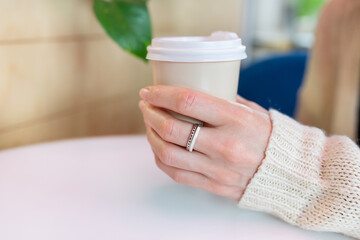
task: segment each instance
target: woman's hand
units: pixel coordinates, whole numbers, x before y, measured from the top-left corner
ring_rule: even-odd
[[[268,112],[256,104],[239,97],[236,104],[194,90],[169,86],[156,85],[141,90],[140,95],[143,100],[138,104],[142,111],[147,130],[147,137],[154,153],[157,166],[177,182],[206,190],[210,192],[236,200],[240,199],[247,185],[257,170],[263,159],[271,131],[271,122]],[[194,151],[189,153],[185,148],[193,124],[173,118],[164,108],[199,120],[206,124],[201,129],[195,144]]]

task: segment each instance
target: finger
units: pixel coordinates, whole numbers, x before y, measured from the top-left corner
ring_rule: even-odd
[[[240,199],[244,189],[237,187],[233,187],[220,184],[205,176],[201,174],[194,172],[184,170],[168,166],[162,163],[159,158],[155,156],[156,163],[158,167],[176,182],[182,184],[202,189],[209,192],[232,199],[236,200]]]
[[[147,125],[151,126],[162,139],[168,142],[173,143],[180,146],[185,147],[187,143],[189,135],[193,128],[193,124],[183,121],[179,120],[175,118],[165,111],[161,109],[155,107],[149,104],[144,101],[140,101],[139,106],[144,116],[144,120]],[[196,140],[194,149],[200,152],[206,154],[210,154],[209,150],[211,147],[208,142],[210,138],[211,133],[210,129],[208,127],[199,129],[202,132],[198,136]]]
[[[164,141],[155,133],[153,129],[147,127],[147,134],[148,140],[152,148],[154,153],[158,156],[164,164],[181,169],[200,173],[206,175],[211,176],[214,171],[213,168],[214,163],[204,155],[195,151],[190,153],[183,148]]]
[[[178,146],[163,141],[150,127],[147,131],[147,136],[154,153],[159,157],[163,164],[173,167],[181,169],[199,173],[204,175],[214,180],[219,183],[230,186],[241,187],[245,187],[247,183],[244,179],[246,180],[243,175],[235,171],[231,170],[227,165],[217,161],[209,158],[202,154],[195,152],[190,153],[183,148],[179,148]]]
[[[191,89],[160,85],[156,85],[140,90],[140,96],[151,104],[163,108],[168,109],[186,116],[191,117],[215,126],[223,125],[234,116],[230,115],[233,111],[229,108],[233,107],[228,101],[197,91]]]
[[[255,110],[265,113],[267,112],[266,110],[256,103],[248,100],[244,98],[239,95],[237,95],[236,101],[237,103],[242,104]]]

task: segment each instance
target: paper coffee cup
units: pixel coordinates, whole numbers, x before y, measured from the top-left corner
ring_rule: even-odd
[[[151,44],[148,48],[147,59],[151,60],[153,71],[153,78],[155,84],[175,86],[197,90],[217,97],[231,101],[236,101],[241,60],[246,58],[245,47],[236,33],[228,32],[213,32],[210,36],[204,37],[173,37],[157,38],[153,39]],[[171,113],[177,118],[194,123],[199,123],[199,121],[177,114]]]

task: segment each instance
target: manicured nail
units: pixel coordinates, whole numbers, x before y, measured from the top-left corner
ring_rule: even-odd
[[[148,88],[145,88],[141,89],[139,94],[141,98],[146,100],[149,94],[149,89]]]

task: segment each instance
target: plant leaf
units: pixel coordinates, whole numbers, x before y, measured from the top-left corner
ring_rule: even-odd
[[[108,35],[119,45],[125,50],[146,61],[146,56],[147,52],[146,48],[151,42],[152,36],[151,23],[146,0],[94,0],[94,11],[97,18]]]
[[[327,0],[298,0],[297,5],[298,3],[298,13],[297,11],[298,16],[306,16],[318,13],[322,6]]]

